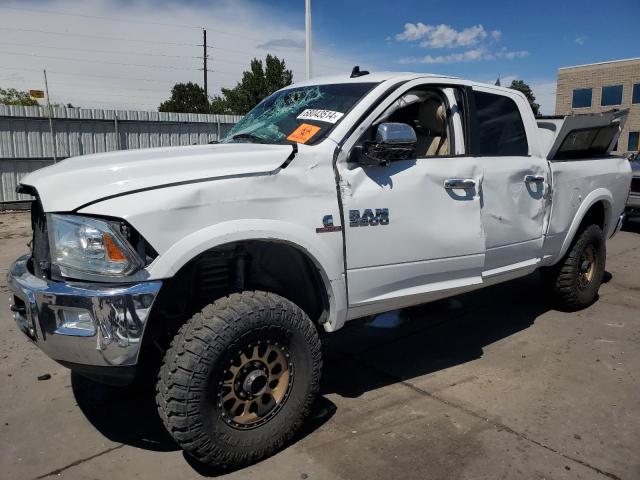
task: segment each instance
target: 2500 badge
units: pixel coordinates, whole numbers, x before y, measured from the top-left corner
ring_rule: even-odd
[[[381,208],[377,209],[364,209],[361,214],[359,210],[350,210],[349,215],[350,227],[374,226],[381,225],[389,225],[389,212],[388,208]]]

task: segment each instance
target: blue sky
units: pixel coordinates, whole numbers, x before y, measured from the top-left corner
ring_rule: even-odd
[[[313,4],[314,35],[324,44],[335,43],[354,57],[360,56],[385,68],[396,69],[398,58],[426,55],[440,55],[468,50],[478,44],[451,48],[419,47],[420,42],[398,41],[394,36],[404,31],[404,24],[446,25],[459,32],[467,28],[480,25],[487,31],[501,31],[500,38],[489,47],[495,51],[505,48],[511,51],[527,51],[529,56],[515,60],[499,59],[492,61],[463,61],[442,65],[414,65],[412,69],[460,74],[464,76],[500,73],[506,74],[515,69],[525,77],[553,77],[558,67],[621,58],[640,56],[640,0],[614,1],[564,0],[527,2],[507,1],[502,2],[411,0],[398,2],[362,0],[316,0]],[[303,1],[275,0],[270,3],[276,8],[285,10],[302,5]]]
[[[444,73],[486,81],[501,76],[509,80],[517,77],[536,85],[544,85],[548,93],[550,83],[554,83],[558,67],[640,56],[640,0],[615,1],[565,0],[525,2],[511,1],[467,1],[410,0],[399,2],[353,0],[349,1],[323,0],[313,3],[315,35],[322,44],[336,43],[352,58],[360,58],[381,68]],[[414,41],[398,40],[398,34],[404,33],[406,23],[436,27],[444,24],[459,33],[471,28],[481,26],[488,35],[474,43],[468,40],[466,45],[445,42],[454,38],[452,34],[438,42],[431,29]],[[277,8],[286,9],[299,2],[275,0]],[[412,58],[412,63],[398,63],[404,58]],[[489,33],[493,31],[501,32],[493,40]],[[479,49],[487,54],[477,54]]]
[[[285,59],[294,72],[294,80],[304,78],[304,0],[0,0],[0,87],[40,88],[42,68],[48,68],[53,98],[59,101],[108,108],[153,109],[166,95],[172,84],[178,81],[201,81],[201,26],[207,27],[210,59],[209,92],[215,94],[222,87],[233,87],[252,57],[263,57],[268,51]],[[640,0],[584,1],[566,0],[528,2],[506,1],[502,2],[413,0],[391,2],[379,0],[312,0],[314,44],[314,75],[348,73],[355,63],[370,69],[444,73],[493,83],[499,75],[505,84],[516,78],[530,82],[546,113],[553,113],[557,67],[640,56],[639,30]]]

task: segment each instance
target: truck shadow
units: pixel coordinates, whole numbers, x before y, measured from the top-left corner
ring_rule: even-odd
[[[343,330],[326,338],[322,393],[326,395],[334,393],[344,397],[355,398],[371,390],[423,376],[480,358],[483,354],[484,347],[530,327],[538,317],[552,308],[550,299],[540,284],[539,275],[535,273],[527,277],[447,299],[349,323]]]
[[[540,284],[537,273],[524,278],[428,304],[351,322],[338,332],[324,337],[324,365],[321,394],[315,405],[310,419],[289,445],[294,444],[324,425],[335,414],[337,406],[327,397],[333,395],[354,398],[381,387],[426,375],[480,358],[486,346],[530,327],[540,315],[552,308]],[[112,441],[150,450],[163,452],[180,450],[166,432],[156,412],[152,385],[133,389],[123,389],[97,384],[72,373],[72,388],[78,404],[89,421],[106,437]],[[214,476],[230,472],[209,468],[185,455],[185,459],[196,472],[204,476]]]

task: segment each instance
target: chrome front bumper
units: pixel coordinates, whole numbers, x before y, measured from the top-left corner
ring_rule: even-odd
[[[48,281],[32,275],[27,268],[28,256],[23,256],[14,262],[7,276],[8,285],[12,292],[11,303],[14,318],[20,329],[50,357],[66,366],[91,367],[130,367],[136,365],[146,322],[161,285],[160,280],[126,285],[87,283],[71,283]]]

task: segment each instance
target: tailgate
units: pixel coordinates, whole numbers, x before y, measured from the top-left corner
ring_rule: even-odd
[[[547,156],[547,160],[570,160],[584,158],[593,158],[607,155],[615,146],[621,131],[626,121],[629,111],[625,110],[567,116],[564,121]]]

